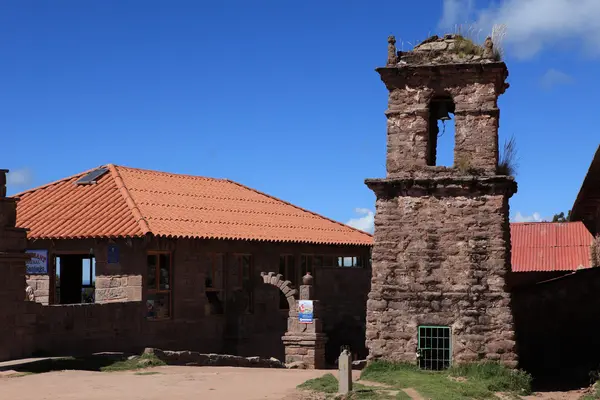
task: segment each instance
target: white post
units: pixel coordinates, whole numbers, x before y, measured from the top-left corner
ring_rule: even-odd
[[[346,349],[341,352],[338,363],[339,370],[338,387],[338,392],[341,394],[346,394],[352,390],[352,356],[350,352]]]

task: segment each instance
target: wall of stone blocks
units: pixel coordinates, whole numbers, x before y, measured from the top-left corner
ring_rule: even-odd
[[[497,97],[505,90],[504,79],[507,73],[504,64],[495,64],[484,67],[480,65],[460,66],[453,65],[439,66],[437,70],[426,68],[382,68],[378,70],[389,91],[387,115],[387,154],[386,161],[388,177],[400,176],[421,171],[440,172],[428,166],[429,126],[429,105],[432,98],[442,95],[451,97],[456,107],[454,118],[455,131],[454,160],[465,159],[472,169],[476,169],[482,174],[492,175],[496,173],[498,161],[498,141],[499,111],[497,107]]]
[[[514,364],[515,359],[510,296],[506,291],[504,278],[509,266],[507,247],[510,237],[506,235],[508,224],[508,204],[505,196],[475,196],[447,197],[443,196],[378,198],[375,222],[377,239],[373,251],[373,272],[368,303],[366,336],[371,357],[398,361],[415,362],[417,347],[417,326],[422,325],[443,325],[452,327],[454,359],[459,362],[476,361],[484,358]]]
[[[35,301],[42,304],[47,305],[50,303],[50,275],[26,275],[25,277],[27,285],[33,289],[35,297]]]
[[[299,269],[300,254],[319,254],[369,256],[369,248],[242,242],[144,239],[114,241],[120,248],[120,264],[108,264],[106,259],[108,240],[37,240],[30,243],[28,248],[49,249],[49,275],[28,276],[28,281],[35,284],[38,291],[43,290],[39,282],[47,282],[49,303],[54,297],[54,274],[53,255],[64,253],[94,254],[96,261],[96,304],[74,305],[42,305],[23,301],[25,294],[24,264],[20,268],[20,277],[13,281],[18,288],[19,306],[25,307],[22,319],[11,324],[18,327],[21,345],[14,347],[10,357],[23,356],[35,351],[56,354],[68,354],[88,351],[108,351],[106,345],[114,339],[119,338],[118,350],[136,351],[144,347],[226,353],[245,355],[284,358],[284,349],[281,339],[287,328],[287,310],[279,310],[279,291],[270,285],[262,284],[261,270],[279,271],[279,254],[295,254]],[[206,256],[208,252],[222,252],[228,254],[228,261],[232,262],[234,253],[246,253],[254,255],[254,313],[243,315],[208,315],[207,308],[208,302],[204,288],[208,267]],[[173,307],[171,320],[149,321],[145,318],[145,303],[147,292],[145,287],[147,250],[173,251]],[[333,285],[340,294],[355,286],[355,280],[339,278],[347,273],[366,277],[371,271],[340,268],[322,274],[317,270],[317,279],[323,280],[322,285]],[[364,302],[343,299],[337,308],[331,295],[325,303],[329,303],[325,318],[338,319],[341,312],[351,315],[364,314]],[[230,281],[234,278],[229,267]]]

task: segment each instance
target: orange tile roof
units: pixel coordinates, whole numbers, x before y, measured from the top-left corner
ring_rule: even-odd
[[[308,211],[230,180],[183,175],[111,165],[106,165],[108,171],[97,179],[95,184],[77,186],[76,181],[94,169],[18,194],[17,219],[18,226],[29,228],[29,238],[50,238],[54,239],[96,237],[134,237],[148,235],[171,237],[256,240],[261,241],[351,245],[372,245],[373,239],[371,235]]]
[[[537,222],[533,223],[511,223],[511,263],[513,272],[572,271],[584,268],[591,268],[590,249],[593,237],[582,222],[553,223],[547,222]]]

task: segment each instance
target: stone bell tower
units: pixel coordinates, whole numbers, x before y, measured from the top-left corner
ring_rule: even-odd
[[[367,179],[366,184],[376,193],[375,241],[372,256],[372,281],[367,307],[367,345],[370,359],[415,362],[425,369],[440,369],[456,363],[484,360],[497,360],[511,366],[516,365],[513,319],[510,307],[510,296],[505,286],[505,275],[510,267],[509,199],[518,189],[513,177],[504,175],[498,165],[498,132],[499,112],[497,100],[507,87],[507,68],[494,50],[491,38],[482,47],[458,35],[447,35],[443,37],[432,36],[409,52],[396,52],[394,36],[389,37],[387,66],[376,69],[389,92],[387,115],[387,177],[382,179]],[[454,167],[436,167],[436,149],[438,134],[438,119],[454,113],[455,124]]]

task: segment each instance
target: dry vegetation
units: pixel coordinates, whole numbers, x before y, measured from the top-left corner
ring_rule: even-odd
[[[511,136],[508,140],[506,140],[504,145],[503,150],[500,155],[498,166],[498,174],[503,175],[511,176],[515,176],[517,172],[518,166],[518,157],[515,137]]]

